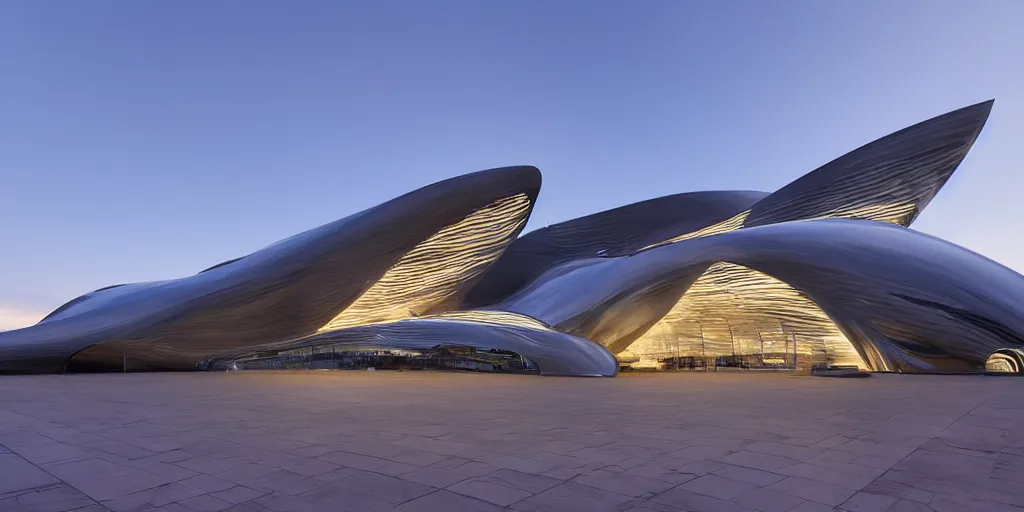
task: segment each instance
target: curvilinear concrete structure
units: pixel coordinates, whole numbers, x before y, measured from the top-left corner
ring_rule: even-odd
[[[869,371],[937,373],[1020,372],[1024,366],[1024,276],[956,245],[907,229],[961,163],[985,124],[992,100],[957,110],[883,137],[822,166],[774,193],[747,191],[692,192],[653,199],[543,228],[520,237],[540,190],[540,171],[528,166],[493,169],[446,180],[179,280],[109,286],[72,300],[32,327],[0,333],[0,372],[122,371],[261,368],[454,368],[584,376],[613,376],[621,368],[771,368],[854,367]]]

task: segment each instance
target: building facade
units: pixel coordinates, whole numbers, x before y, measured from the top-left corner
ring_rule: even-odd
[[[965,158],[993,108],[991,101],[959,109],[878,139],[828,163],[773,193],[750,191],[693,192],[652,199],[521,234],[541,189],[540,170],[527,166],[494,169],[451,178],[179,280],[109,286],[69,301],[32,327],[0,333],[0,371],[13,373],[270,368],[438,368],[585,376],[614,376],[620,368],[701,369],[716,367],[803,369],[842,366],[872,371],[932,373],[1019,372],[1024,366],[1024,276],[968,250],[908,228]]]

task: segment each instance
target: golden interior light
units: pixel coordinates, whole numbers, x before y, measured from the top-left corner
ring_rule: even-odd
[[[466,289],[492,262],[498,258],[527,219],[531,203],[527,195],[521,193],[499,199],[474,211],[460,221],[442,229],[419,244],[401,258],[355,301],[322,327],[318,331],[331,331],[365,324],[392,321],[428,314],[445,309],[445,305],[461,290]]]
[[[675,357],[706,357],[756,355],[784,360],[794,353],[797,366],[803,367],[818,364],[853,366],[863,369],[868,367],[851,343],[821,309],[803,294],[781,281],[760,272],[735,264],[721,262],[713,265],[697,280],[667,315],[626,349],[629,356],[644,361]]]

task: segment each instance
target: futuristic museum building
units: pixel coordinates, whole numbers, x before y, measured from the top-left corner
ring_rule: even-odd
[[[976,253],[908,228],[955,171],[980,133],[993,106],[990,101],[957,110],[888,135],[823,165],[773,193],[750,191],[689,192],[648,200],[542,228],[521,236],[541,188],[540,170],[527,166],[492,169],[448,179],[181,279],[109,286],[71,300],[31,327],[0,333],[0,371],[12,373],[273,368],[441,368],[583,376],[614,376],[621,368],[696,369],[729,367],[803,370],[840,367],[882,372],[933,373],[1020,372],[1024,365],[1024,276]]]

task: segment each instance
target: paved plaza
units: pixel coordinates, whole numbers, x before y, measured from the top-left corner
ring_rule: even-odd
[[[409,372],[250,372],[19,376],[0,377],[0,511],[378,511],[690,511],[1024,511],[1024,379],[972,376],[919,376],[877,375],[868,379],[837,379],[776,374],[642,374],[603,379]]]

